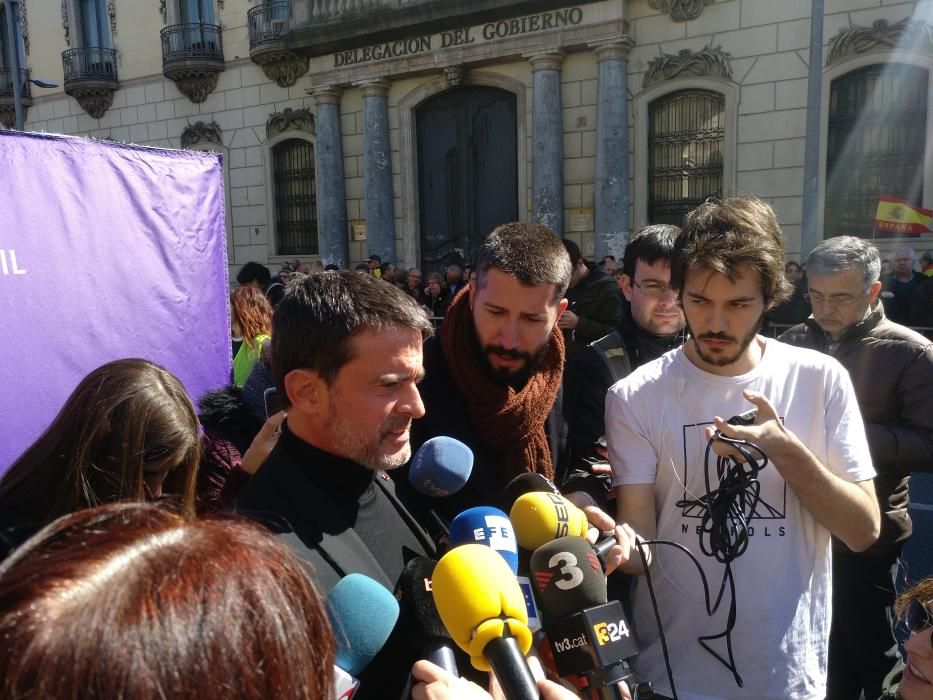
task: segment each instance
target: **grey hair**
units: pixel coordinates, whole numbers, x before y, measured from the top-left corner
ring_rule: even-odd
[[[866,240],[852,236],[840,236],[825,240],[812,250],[807,259],[807,275],[816,277],[832,275],[850,268],[857,268],[861,274],[866,289],[880,279],[881,263],[878,249]]]

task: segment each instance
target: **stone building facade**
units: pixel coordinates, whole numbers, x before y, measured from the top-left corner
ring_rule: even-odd
[[[579,243],[587,256],[620,255],[630,233],[648,222],[675,221],[709,195],[757,194],[774,204],[786,234],[791,258],[798,258],[825,236],[843,233],[872,236],[871,214],[878,194],[893,194],[921,206],[933,207],[933,1],[886,0],[595,0],[265,0],[17,0],[19,35],[12,42],[4,31],[4,69],[15,46],[31,77],[56,81],[58,89],[30,88],[25,128],[171,148],[210,149],[224,154],[230,272],[252,259],[272,265],[296,259],[349,266],[376,252],[385,260],[432,269],[458,257],[469,261],[477,243],[493,225],[513,219],[539,220]],[[887,237],[877,239],[880,249],[933,247],[933,238]],[[12,123],[9,70],[0,86],[0,120]]]

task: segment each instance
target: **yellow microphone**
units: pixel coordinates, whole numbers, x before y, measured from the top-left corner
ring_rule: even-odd
[[[585,537],[589,527],[585,514],[572,503],[559,494],[547,492],[531,492],[518,497],[512,507],[510,517],[519,545],[526,550],[534,551],[546,543],[558,538],[569,536]]]
[[[495,550],[480,544],[467,544],[453,549],[440,559],[432,574],[432,590],[438,613],[455,642],[470,658],[472,665],[479,670],[494,672],[508,700],[537,700],[539,694],[533,677],[524,658],[532,644],[524,597],[514,575],[506,562]]]

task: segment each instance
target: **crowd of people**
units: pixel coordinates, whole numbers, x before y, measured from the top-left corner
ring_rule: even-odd
[[[325,599],[351,574],[360,574],[395,593],[412,561],[443,556],[451,521],[478,505],[508,507],[509,486],[525,474],[548,479],[605,543],[600,555],[610,597],[623,602],[640,652],[629,660],[636,680],[650,681],[656,698],[794,698],[930,700],[933,696],[933,580],[920,581],[896,596],[899,555],[911,532],[908,487],[911,474],[933,469],[933,342],[890,317],[905,296],[902,252],[885,280],[879,250],[863,239],[842,236],[821,242],[801,264],[786,260],[783,236],[771,206],[751,196],[704,202],[680,226],[650,225],[631,237],[621,260],[588,261],[576,244],[535,223],[499,225],[481,244],[474,264],[452,262],[441,272],[403,271],[373,255],[359,270],[315,269],[296,260],[275,275],[255,262],[243,266],[231,295],[232,381],[193,400],[171,373],[141,358],[109,361],[83,379],[45,432],[0,478],[0,697],[207,697],[331,699],[343,638]],[[357,698],[484,698],[486,677],[458,655],[461,679],[425,660],[426,641],[403,607],[381,648],[358,674]],[[472,470],[455,493],[427,496],[411,479],[413,453],[441,435],[461,441],[472,451]],[[536,691],[547,700],[576,697],[581,690],[544,660]],[[933,266],[927,253],[910,297],[933,285]],[[567,589],[576,585],[577,561],[551,563]],[[760,334],[768,319],[786,329],[778,339]],[[908,628],[902,661],[895,621]]]

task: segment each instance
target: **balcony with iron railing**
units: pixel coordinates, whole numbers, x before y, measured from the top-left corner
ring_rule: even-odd
[[[14,128],[16,113],[14,87],[14,70],[7,68],[0,68],[0,124],[10,129]],[[21,90],[21,103],[25,111],[32,103],[28,69],[20,69],[18,73]]]
[[[117,57],[115,49],[99,47],[70,48],[62,53],[62,58],[64,77],[64,91],[78,101],[88,114],[95,118],[100,118],[109,108],[112,102],[112,96],[119,86],[117,72]]]
[[[168,26],[161,30],[163,74],[175,83],[179,90],[195,103],[203,102],[207,96],[216,86],[218,76],[224,69],[224,61],[221,26],[204,23],[186,23]]]
[[[267,77],[282,87],[293,86],[299,76],[306,74],[309,64],[309,59],[288,49],[287,42],[291,11],[291,0],[271,0],[260,4],[248,10],[247,21],[251,59],[262,68]]]

